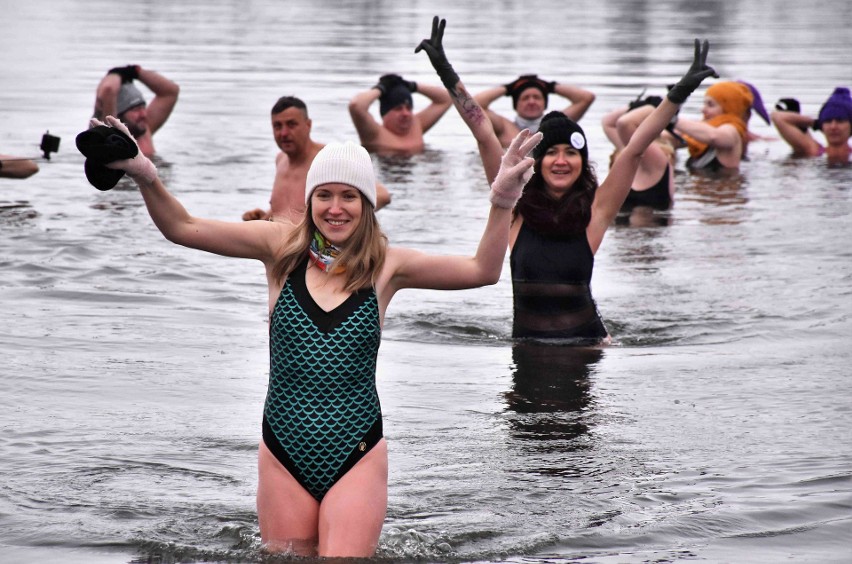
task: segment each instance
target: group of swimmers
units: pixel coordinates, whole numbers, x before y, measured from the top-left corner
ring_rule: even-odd
[[[348,106],[361,142],[319,144],[310,138],[311,124],[304,102],[295,97],[282,97],[271,110],[273,133],[279,148],[270,210],[249,210],[241,221],[223,222],[192,216],[164,186],[151,159],[151,134],[164,123],[177,99],[178,86],[154,72],[134,66],[113,69],[101,83],[92,127],[106,134],[88,140],[119,138],[136,150],[133,157],[114,161],[93,150],[86,157],[134,179],[156,226],[171,242],[225,256],[256,259],[264,263],[268,287],[270,368],[258,458],[257,510],[262,541],[266,550],[325,556],[371,556],[376,549],[387,507],[388,457],[375,381],[377,357],[385,311],[396,292],[405,288],[454,290],[496,284],[509,249],[513,297],[513,337],[551,340],[563,344],[597,346],[610,340],[590,290],[594,259],[607,231],[634,188],[671,181],[670,157],[654,153],[658,140],[690,147],[692,163],[707,162],[720,169],[737,167],[749,141],[747,118],[755,106],[756,90],[745,83],[722,82],[708,89],[702,123],[678,117],[680,107],[705,78],[719,76],[706,62],[710,44],[695,41],[692,65],[664,96],[643,98],[606,116],[604,126],[617,151],[605,179],[600,183],[590,162],[587,136],[577,122],[595,99],[590,92],[530,75],[471,96],[449,61],[442,45],[446,22],[435,17],[430,36],[415,48],[427,54],[444,88],[407,81],[400,75],[384,75],[373,88],[356,95]],[[438,256],[389,244],[374,213],[391,198],[376,178],[369,150],[422,151],[422,136],[452,104],[476,140],[489,190],[490,209],[478,247],[470,256]],[[826,130],[844,124],[848,143],[852,102],[836,91],[817,119],[830,144],[836,141]],[[500,95],[511,96],[519,117],[508,121],[487,108]],[[545,112],[549,94],[564,96],[571,104],[563,111]],[[138,79],[157,94],[148,109],[132,83]],[[412,114],[412,93],[429,97],[430,105],[417,114]],[[794,107],[779,108],[771,118],[781,124]],[[368,108],[379,100],[382,123],[375,121]],[[804,116],[790,121],[797,130],[806,125]],[[653,165],[661,164],[667,176],[657,176]]]

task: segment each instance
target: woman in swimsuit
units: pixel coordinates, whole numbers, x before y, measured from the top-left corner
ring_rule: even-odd
[[[514,308],[513,337],[562,339],[571,344],[590,345],[608,341],[609,337],[597,310],[589,288],[595,254],[629,191],[643,153],[677,113],[679,107],[706,77],[717,75],[705,62],[709,45],[705,40],[703,48],[696,39],[692,66],[657,108],[638,127],[614,163],[605,181],[599,186],[589,161],[586,137],[579,125],[560,112],[551,112],[543,118],[538,132],[544,136],[533,152],[535,163],[533,176],[514,210],[510,237]],[[426,52],[466,123],[478,141],[487,179],[492,181],[500,168],[500,152],[489,148],[488,127],[482,127],[483,120],[447,59],[442,46],[443,33],[446,23],[436,17],[433,21],[432,37],[417,48]]]
[[[628,195],[621,207],[623,211],[629,211],[638,206],[645,206],[655,209],[664,210],[670,208],[674,199],[674,164],[675,148],[662,133],[655,141],[648,146],[642,155]],[[615,148],[610,163],[610,168],[620,152],[626,145],[641,122],[663,101],[661,97],[649,96],[645,98],[634,101],[629,105],[618,108],[605,115],[602,120],[602,126],[605,134]]]
[[[532,172],[532,159],[526,156],[541,137],[521,131],[507,151],[492,186],[490,214],[474,256],[434,256],[411,249],[389,246],[375,216],[376,186],[371,158],[364,148],[352,143],[327,145],[316,156],[307,174],[306,195],[307,212],[300,224],[260,221],[231,223],[194,217],[166,190],[150,160],[139,152],[134,158],[110,162],[106,167],[124,171],[137,182],[151,217],[167,239],[178,244],[226,256],[257,259],[264,263],[267,276],[270,317],[270,380],[264,411],[258,460],[259,476],[257,507],[262,542],[267,550],[305,555],[367,557],[376,550],[387,506],[387,445],[382,435],[381,412],[375,385],[376,358],[385,311],[395,293],[404,288],[461,289],[493,284],[499,279],[507,248],[511,209]],[[120,120],[108,116],[109,135],[122,132],[132,144],[132,138]],[[95,119],[92,126],[108,127]]]

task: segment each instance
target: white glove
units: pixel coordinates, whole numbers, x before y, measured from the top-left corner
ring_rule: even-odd
[[[158,177],[157,170],[152,161],[139,150],[137,154],[134,158],[115,161],[104,165],[111,169],[122,170],[141,186],[144,184],[151,185]],[[109,123],[105,124],[94,118],[90,119],[93,126],[107,125],[115,128],[121,131],[136,143],[135,139],[124,124],[118,119],[112,116],[108,116],[104,119]]]
[[[497,175],[491,187],[490,202],[495,206],[503,208],[512,209],[520,198],[524,187],[533,174],[534,158],[527,156],[541,140],[543,136],[540,132],[533,135],[527,128],[518,133],[512,141],[501,159],[501,165]]]

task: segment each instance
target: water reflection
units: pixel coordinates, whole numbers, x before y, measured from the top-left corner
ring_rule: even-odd
[[[518,341],[513,346],[514,369],[512,376],[512,388],[504,394],[508,410],[517,415],[508,418],[512,434],[515,438],[539,441],[538,448],[544,451],[573,450],[577,446],[564,443],[583,435],[588,431],[588,423],[584,413],[590,405],[589,378],[595,365],[603,357],[603,350],[591,348],[550,344],[536,341]]]
[[[651,206],[641,205],[637,205],[632,207],[624,207],[616,217],[615,224],[619,226],[643,228],[644,227],[664,227],[670,225],[671,221],[671,214],[667,208],[663,209],[659,209]]]

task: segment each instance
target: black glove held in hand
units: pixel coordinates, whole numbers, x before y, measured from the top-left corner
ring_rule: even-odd
[[[139,74],[139,67],[136,65],[129,65],[122,67],[116,67],[109,70],[107,74],[118,74],[121,78],[123,83],[129,83],[138,78]]]
[[[683,104],[691,93],[697,88],[704,79],[710,76],[718,78],[719,76],[714,69],[706,64],[706,60],[709,49],[709,43],[706,39],[701,45],[698,39],[695,39],[695,49],[693,62],[686,74],[669,90],[667,96],[670,101],[676,104]]]
[[[430,39],[426,39],[422,40],[415,50],[416,53],[423,49],[427,54],[441,81],[448,90],[453,91],[459,81],[459,77],[447,59],[443,49],[442,42],[446,21],[435,16],[432,23],[432,31]]]
[[[785,111],[797,113],[801,113],[800,103],[797,99],[793,98],[782,98],[775,104],[775,108],[780,111]]]

